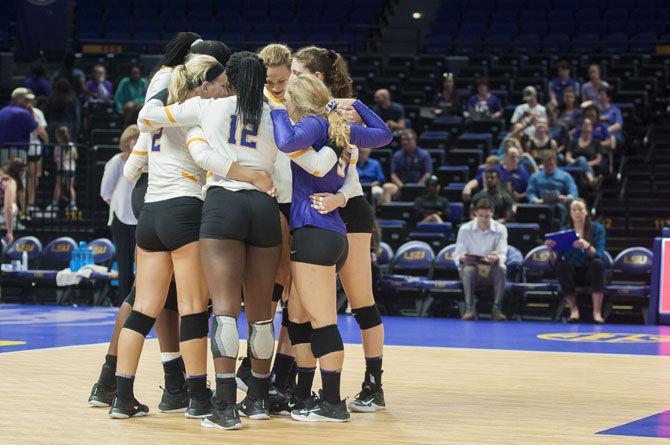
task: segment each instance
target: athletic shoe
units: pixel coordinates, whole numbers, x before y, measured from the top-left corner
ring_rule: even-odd
[[[301,410],[307,408],[311,408],[318,400],[316,393],[312,393],[312,395],[305,399],[298,399],[293,396],[288,397],[286,402],[272,405],[271,403],[270,410],[271,415],[290,416],[293,410]]]
[[[78,209],[78,208],[75,204],[71,204],[67,206],[66,210],[71,211],[77,211]]]
[[[190,418],[197,418],[201,419],[212,414],[213,412],[212,397],[206,397],[205,399],[201,400],[191,398],[189,401],[189,405],[185,413],[185,417]]]
[[[163,389],[163,394],[160,402],[158,406],[159,411],[165,413],[172,413],[185,412],[189,406],[189,399],[188,388],[185,384],[182,388],[176,391],[172,391],[167,389]]]
[[[348,408],[353,412],[363,412],[365,413],[374,412],[386,409],[383,389],[379,386],[364,382],[362,386],[362,391],[357,395],[353,401],[349,403]]]
[[[462,318],[462,320],[464,320],[468,321],[476,319],[477,315],[477,312],[475,308],[468,308]]]
[[[299,410],[294,409],[291,413],[291,416],[294,420],[306,422],[345,422],[350,420],[350,415],[345,404],[345,401],[343,400],[336,404],[332,404],[321,398],[316,401],[313,406]]]
[[[278,389],[274,384],[271,384],[268,392],[269,398],[268,403],[269,401],[270,406],[274,405],[278,405],[284,403],[288,401],[288,397],[280,391]]]
[[[202,419],[201,423],[201,427],[208,428],[217,428],[227,430],[241,429],[242,425],[239,414],[235,405],[231,405],[221,408],[215,408],[212,414]]]
[[[91,393],[88,400],[89,405],[96,407],[106,407],[111,406],[115,396],[116,388],[110,388],[100,383],[95,383],[92,388]]]
[[[236,373],[236,381],[238,389],[244,392],[247,392],[251,381],[252,375],[251,366],[251,362],[250,358],[246,357],[242,357],[239,359],[241,363]]]
[[[126,419],[132,417],[146,416],[150,409],[147,406],[142,404],[136,399],[127,402],[123,401],[118,397],[115,397],[109,412],[109,417],[115,419]]]
[[[491,314],[491,318],[495,321],[505,321],[508,319],[507,318],[503,312],[499,309],[495,307],[492,310]]]
[[[242,417],[248,417],[253,420],[266,420],[270,419],[270,416],[266,400],[262,398],[252,400],[247,397],[245,397],[242,402],[237,404],[237,409]]]

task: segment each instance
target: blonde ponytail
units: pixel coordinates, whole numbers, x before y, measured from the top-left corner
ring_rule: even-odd
[[[189,98],[193,90],[201,85],[205,81],[205,77],[208,70],[219,62],[213,57],[205,55],[196,55],[190,56],[185,64],[176,66],[173,71],[168,89],[168,101],[167,105],[184,101]]]
[[[329,124],[328,137],[335,142],[337,146],[343,150],[342,157],[348,162],[351,156],[350,135],[350,125],[348,121],[341,111],[337,110],[332,96],[324,83],[314,75],[310,74],[305,74],[297,76],[292,76],[287,89],[286,96],[292,103],[295,108],[297,116],[300,119],[306,116],[320,116],[327,119]]]

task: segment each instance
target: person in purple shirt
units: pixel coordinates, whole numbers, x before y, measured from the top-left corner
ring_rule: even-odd
[[[588,119],[593,123],[592,136],[596,140],[600,141],[601,147],[613,150],[616,146],[616,140],[609,130],[608,125],[600,121],[600,114],[598,108],[593,104],[586,107],[583,112],[584,120]],[[573,138],[575,140],[579,140],[581,133],[581,124],[577,126]]]
[[[378,160],[369,158],[371,149],[367,148],[361,148],[359,151],[359,155],[356,167],[359,177],[360,183],[364,185],[370,185],[373,202],[377,203],[380,199],[383,193],[382,183],[384,185],[385,177],[382,169],[381,164]]]
[[[501,117],[503,112],[502,104],[499,98],[490,91],[490,85],[487,79],[478,79],[476,83],[477,94],[470,97],[465,105],[463,116],[474,120],[491,119],[497,119]]]
[[[271,104],[276,146],[283,152],[290,153],[306,150],[332,150],[334,154],[332,166],[327,172],[310,172],[291,162],[293,181],[292,202],[290,223],[293,236],[291,248],[291,270],[298,298],[290,298],[290,312],[298,311],[307,323],[295,324],[288,329],[294,345],[310,343],[312,351],[320,363],[323,389],[323,396],[313,404],[305,404],[305,408],[293,410],[291,416],[298,421],[348,421],[350,417],[345,404],[340,395],[340,382],[344,353],[341,335],[337,327],[337,313],[335,305],[335,290],[336,270],[345,262],[347,255],[346,227],[338,211],[326,213],[320,200],[312,203],[311,195],[322,192],[336,193],[343,184],[348,169],[355,161],[355,153],[350,144],[372,148],[386,145],[392,140],[392,134],[384,122],[360,101],[349,99],[334,100],[325,85],[315,75],[292,76],[286,94],[286,110],[278,104]],[[337,111],[338,104],[343,107],[351,106],[358,112],[366,126],[349,123],[343,113]],[[293,126],[291,118],[297,123]]]
[[[575,94],[579,98],[580,87],[578,82],[570,77],[571,71],[571,66],[568,61],[562,60],[557,64],[558,77],[552,80],[548,84],[548,90],[550,101],[559,105],[563,97],[563,90],[568,87],[573,87]]]
[[[86,82],[86,92],[88,102],[94,101],[107,102],[112,102],[114,97],[112,83],[106,79],[106,68],[102,65],[95,65],[92,72],[92,78]]]
[[[401,136],[401,149],[395,152],[391,161],[391,183],[384,184],[384,196],[382,200],[385,204],[389,202],[397,195],[405,184],[409,183],[425,185],[425,181],[430,177],[433,172],[432,160],[429,153],[425,150],[417,146],[417,135],[412,129],[406,129]]]
[[[51,93],[51,82],[46,76],[46,71],[43,64],[38,62],[31,66],[31,75],[25,79],[23,86],[31,90],[37,97],[42,96],[49,96]]]
[[[608,125],[607,130],[615,137],[617,147],[618,146],[622,145],[624,141],[622,132],[623,120],[621,110],[615,105],[611,103],[611,96],[608,88],[601,87],[598,91],[597,100],[600,119],[601,123]]]
[[[35,131],[40,138],[46,139],[47,137],[45,128],[39,125],[29,108],[30,101],[35,98],[34,94],[27,88],[21,87],[13,90],[10,102],[6,107],[0,109],[0,164],[2,164],[12,157],[18,157],[27,163],[27,152],[30,140],[31,131]]]

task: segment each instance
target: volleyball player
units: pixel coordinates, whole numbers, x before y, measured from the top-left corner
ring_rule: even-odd
[[[289,332],[293,345],[310,345],[313,356],[319,360],[323,387],[322,396],[317,400],[291,412],[293,418],[300,421],[327,421],[340,422],[349,420],[349,413],[340,396],[340,382],[344,353],[343,342],[337,325],[336,294],[336,273],[347,258],[346,227],[338,212],[322,213],[312,204],[311,195],[321,192],[335,193],[343,184],[348,169],[355,161],[350,143],[366,147],[376,147],[388,144],[392,138],[391,132],[381,119],[359,101],[352,101],[348,104],[353,106],[368,127],[350,125],[342,113],[335,110],[337,105],[324,84],[315,75],[302,75],[291,78],[287,92],[286,109],[278,108],[272,111],[275,139],[279,148],[286,152],[297,152],[301,150],[320,149],[327,143],[341,151],[338,161],[325,173],[308,171],[295,164],[291,164],[293,184],[290,226],[293,233],[291,248],[291,272],[297,295],[292,295],[290,300],[298,297],[288,312],[293,320],[292,308],[296,307],[296,319],[306,316],[307,322],[289,324]],[[293,127],[290,118],[297,122]]]
[[[349,255],[339,274],[355,318],[361,330],[363,347],[366,363],[366,369],[362,390],[349,405],[350,410],[357,412],[372,412],[385,409],[385,403],[381,377],[384,336],[384,330],[380,314],[374,300],[372,289],[372,276],[370,254],[371,239],[374,228],[374,213],[372,207],[364,197],[356,169],[352,168],[342,188],[336,193],[317,193],[312,196],[313,205],[325,213],[338,209],[347,229],[347,237],[349,245]],[[292,75],[308,73],[315,75],[324,82],[335,98],[352,98],[352,82],[344,59],[334,51],[311,46],[299,50],[294,54],[292,62]],[[358,120],[355,107],[351,107],[347,102],[340,102],[350,120]]]
[[[240,414],[257,420],[269,418],[267,403],[269,383],[270,363],[274,349],[274,335],[271,310],[272,291],[281,248],[281,231],[277,201],[251,183],[228,179],[214,173],[207,180],[205,202],[203,206],[200,235],[205,276],[212,296],[214,312],[211,343],[216,372],[216,405],[214,414],[203,420],[202,426],[236,430],[241,427]],[[205,100],[194,98],[178,105],[145,107],[140,114],[139,124],[146,118],[153,126],[200,125],[211,146],[229,153],[242,165],[272,174],[277,149],[273,137],[269,109],[263,102],[263,88],[267,72],[261,60],[253,53],[241,52],[233,55],[227,65],[226,72],[234,97],[220,100]],[[236,406],[235,367],[239,345],[237,322],[243,289],[251,348],[252,378],[246,398]]]
[[[173,282],[169,289],[164,309],[157,318],[155,328],[161,352],[161,360],[163,365],[165,386],[158,409],[165,412],[184,411],[188,405],[188,393],[183,373],[184,365],[179,350],[178,332],[179,322],[177,308],[176,288]],[[116,372],[118,337],[123,326],[132,309],[135,297],[135,286],[122,304],[117,315],[112,335],[98,381],[94,384],[88,401],[91,406],[102,407],[111,405],[116,391]],[[202,41],[198,34],[190,32],[179,32],[165,47],[160,70],[154,74],[149,85],[145,99],[148,99],[168,86],[174,66],[181,64],[189,52],[212,52],[216,44]],[[137,181],[132,194],[132,207],[135,218],[139,218],[139,212],[143,204],[148,182],[148,175],[145,171]],[[136,145],[137,149],[144,152],[151,143],[151,137],[147,132],[140,135]]]
[[[277,193],[277,200],[279,204],[282,234],[282,248],[281,257],[274,284],[272,313],[275,313],[276,305],[284,296],[288,297],[288,292],[290,280],[289,268],[290,258],[290,237],[288,225],[291,197],[291,181],[290,158],[282,152],[278,152],[275,163],[273,178]],[[285,396],[287,389],[291,390],[290,377],[295,370],[295,360],[286,329],[288,321],[287,307],[285,305],[282,312],[282,325],[279,335],[274,364],[271,372],[273,381],[269,391],[270,401],[270,411],[274,413],[277,407],[285,404],[288,400]],[[263,61],[267,69],[266,81],[264,90],[267,100],[279,103],[284,103],[284,95],[291,72],[291,50],[286,45],[274,43],[266,46],[259,51],[258,55]],[[235,376],[239,388],[246,392],[251,376],[249,352],[246,357],[242,361]]]

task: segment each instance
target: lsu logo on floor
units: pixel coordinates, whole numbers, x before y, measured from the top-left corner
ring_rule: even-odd
[[[14,341],[4,340],[0,340],[0,347],[7,346],[13,346],[26,344],[26,342],[24,341]]]
[[[661,343],[670,342],[670,335],[643,334],[623,333],[550,333],[537,335],[537,338],[545,340],[557,341],[580,342],[620,343]]]

